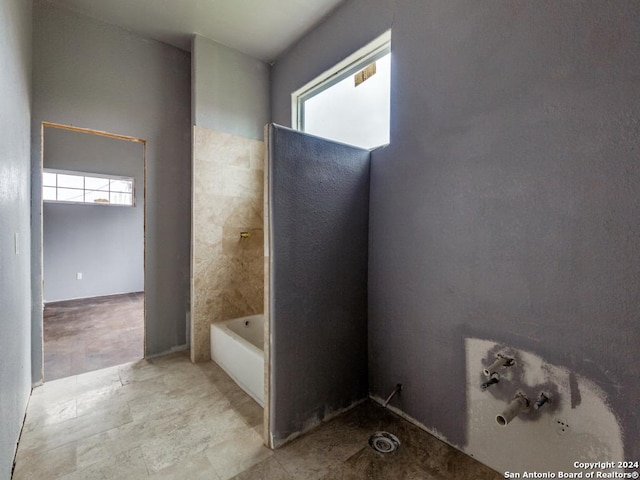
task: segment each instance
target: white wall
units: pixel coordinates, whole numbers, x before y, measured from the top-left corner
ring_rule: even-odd
[[[0,98],[0,329],[0,460],[0,478],[10,478],[15,451],[31,388],[30,337],[30,167],[31,63],[31,2],[20,0],[7,0],[0,2]]]

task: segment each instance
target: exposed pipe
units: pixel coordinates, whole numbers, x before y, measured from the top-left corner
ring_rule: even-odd
[[[515,360],[513,358],[507,357],[501,354],[498,354],[495,361],[487,368],[484,369],[483,372],[485,376],[491,378],[493,374],[499,373],[498,371],[500,368],[513,366],[515,364]]]
[[[500,414],[496,416],[496,420],[497,424],[504,427],[510,423],[520,413],[529,411],[530,402],[525,395],[521,393],[517,393],[513,400],[509,403],[505,410]]]
[[[383,405],[385,409],[393,397],[403,389],[403,385],[399,383],[398,383],[394,389],[391,393],[387,398]]]

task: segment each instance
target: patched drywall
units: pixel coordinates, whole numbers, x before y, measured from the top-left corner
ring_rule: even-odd
[[[264,143],[194,125],[194,142],[192,226],[191,347],[191,359],[195,362],[211,360],[210,343],[210,324],[230,319],[263,312],[264,259],[263,206],[263,169]]]
[[[127,31],[54,6],[49,2],[36,2],[34,10],[34,87],[32,151],[33,172],[40,172],[41,125],[43,121],[92,129],[146,140],[146,255],[145,282],[146,304],[146,355],[155,355],[186,345],[186,313],[189,309],[189,285],[191,170],[190,87],[190,59],[187,53],[161,43],[141,38]],[[32,242],[33,248],[33,343],[34,365],[41,365],[42,325],[42,306],[40,242],[41,235],[40,178],[35,174],[32,182],[33,202]],[[42,379],[41,367],[35,367],[34,380]]]
[[[0,479],[10,479],[16,449],[31,389],[30,330],[31,288],[30,275],[30,154],[31,80],[32,51],[31,42],[31,24],[32,14],[31,3],[23,0],[8,0],[0,3],[0,98],[0,331],[0,444]]]
[[[640,418],[636,411],[640,372],[638,315],[640,282],[640,232],[638,194],[640,187],[640,103],[638,83],[640,76],[640,10],[634,0],[567,2],[349,0],[278,60],[272,70],[272,120],[289,126],[291,119],[291,93],[377,36],[392,27],[391,145],[372,153],[369,247],[369,365],[371,393],[384,399],[398,382],[406,386],[391,404],[463,450],[470,441],[465,356],[465,338],[488,338],[544,359],[547,364],[567,370],[578,385],[585,378],[601,390],[622,431],[624,456],[615,460],[640,459]],[[569,456],[581,443],[569,441],[564,450]],[[505,466],[506,456],[489,465]],[[496,437],[487,434],[485,442],[491,444]]]
[[[44,301],[48,302],[132,292],[144,291],[144,148],[141,143],[50,127],[44,127],[44,168],[87,173],[127,176],[134,178],[135,206],[118,206],[65,204],[45,202],[43,206],[43,243]],[[77,272],[82,273],[82,279],[77,279]]]
[[[467,419],[467,444],[463,449],[479,460],[501,472],[584,472],[585,468],[575,468],[574,462],[601,462],[624,459],[622,431],[604,391],[593,382],[564,368],[546,362],[540,356],[487,340],[468,338],[465,342],[466,361]],[[529,401],[529,407],[503,426],[497,419],[519,393]],[[489,386],[483,391],[480,386],[489,380],[484,372],[496,359],[498,354],[513,360],[513,366],[496,368],[490,372],[498,382]],[[536,410],[535,405],[542,394],[550,399]],[[618,471],[614,468],[596,468],[598,472]]]
[[[267,189],[268,195],[269,274],[268,303],[270,386],[270,445],[278,446],[367,396],[367,326],[366,301],[369,182],[369,151],[322,139],[270,124],[268,131]]]

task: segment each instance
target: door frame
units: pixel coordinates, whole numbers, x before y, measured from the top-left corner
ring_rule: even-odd
[[[38,170],[40,190],[36,197],[32,193],[32,198],[39,198],[40,216],[40,228],[39,249],[38,253],[40,258],[39,282],[41,286],[39,302],[41,306],[40,325],[41,336],[40,340],[41,358],[42,362],[40,366],[41,376],[40,383],[44,383],[44,280],[44,212],[42,192],[42,181],[44,165],[45,143],[45,128],[54,128],[78,133],[91,134],[114,139],[138,143],[142,145],[143,175],[143,199],[144,203],[143,216],[143,277],[146,281],[146,262],[147,240],[146,232],[147,216],[147,198],[146,191],[147,177],[146,140],[126,135],[57,123],[42,121],[40,128],[40,145],[39,166]],[[145,294],[143,309],[143,358],[146,358],[147,330],[147,298]]]

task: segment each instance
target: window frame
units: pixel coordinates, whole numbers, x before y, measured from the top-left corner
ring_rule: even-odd
[[[49,203],[75,205],[96,205],[114,207],[126,207],[130,208],[136,206],[136,182],[134,177],[123,175],[102,174],[69,170],[50,168],[43,168],[42,193],[42,199],[43,203]],[[108,190],[99,190],[86,188],[86,177],[93,178],[102,178],[110,180],[123,181],[130,181],[132,187],[131,192],[116,191],[112,191],[110,187],[110,181]],[[86,193],[96,191],[108,193],[110,198],[111,193],[131,194],[131,204],[94,202],[85,201]],[[74,176],[83,178],[83,188],[69,187],[59,187],[57,176],[55,187],[45,184],[43,175],[47,173]],[[57,200],[59,188],[72,190],[76,190],[83,193],[83,201],[71,200]],[[56,200],[44,199],[44,188],[55,188],[56,190]]]
[[[305,132],[304,124],[305,120],[305,116],[304,105],[305,101],[319,94],[348,77],[357,73],[375,61],[391,53],[391,30],[389,30],[374,40],[300,88],[291,94],[292,102],[292,125],[294,129]]]

